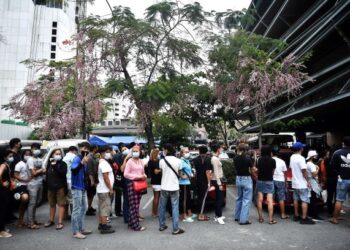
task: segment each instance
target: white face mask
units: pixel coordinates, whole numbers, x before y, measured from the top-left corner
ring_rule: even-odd
[[[62,156],[60,155],[54,155],[54,160],[56,161],[60,161],[62,158]]]
[[[140,152],[132,152],[132,157],[135,158],[139,158],[140,154]]]
[[[112,158],[112,157],[111,153],[105,153],[104,158],[104,159],[108,160]]]
[[[12,163],[14,161],[14,157],[11,157],[7,159],[8,164],[9,163]]]
[[[37,149],[35,150],[33,150],[33,155],[36,156],[40,155],[41,151]]]
[[[31,157],[27,155],[25,156],[24,157],[24,161],[29,161],[27,160]]]
[[[129,150],[125,150],[121,153],[125,156],[129,154]]]
[[[184,156],[185,159],[189,159],[190,157],[190,153],[185,153]]]

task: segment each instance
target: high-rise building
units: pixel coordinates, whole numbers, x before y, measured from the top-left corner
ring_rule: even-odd
[[[76,23],[81,17],[86,15],[86,0],[0,0],[0,31],[2,42],[0,39],[0,106],[8,103],[11,97],[23,90],[24,86],[29,82],[35,80],[38,75],[36,69],[28,69],[22,62],[27,59],[36,60],[62,60],[72,58],[76,52],[65,49],[61,42],[71,37],[76,31]],[[0,121],[11,119],[7,110],[0,109]]]

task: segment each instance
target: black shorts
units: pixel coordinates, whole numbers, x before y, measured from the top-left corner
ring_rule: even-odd
[[[18,187],[17,187],[12,191],[14,195],[16,193],[22,194],[24,193],[29,194],[29,192],[27,188],[27,186],[23,185]]]
[[[95,196],[96,194],[96,187],[94,186],[89,186],[87,189],[87,196],[90,198]]]

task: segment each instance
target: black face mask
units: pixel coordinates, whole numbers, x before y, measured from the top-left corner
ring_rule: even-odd
[[[87,151],[81,151],[81,155],[84,157],[88,155],[90,153]]]

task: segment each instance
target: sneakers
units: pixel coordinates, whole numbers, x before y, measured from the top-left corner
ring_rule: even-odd
[[[104,227],[102,226],[104,225],[100,224],[99,223],[98,230],[100,230]],[[105,225],[106,227],[111,228],[113,227],[110,225]]]
[[[92,209],[88,209],[86,213],[87,216],[95,216],[96,214],[94,210]]]
[[[300,222],[300,224],[309,225],[314,225],[315,223],[312,219],[308,218],[304,218],[306,219],[301,219]]]
[[[167,229],[168,227],[166,225],[163,227],[159,228],[159,232],[160,230],[161,232]]]
[[[214,221],[219,223],[220,225],[224,225],[225,224],[224,219],[226,217],[214,217]]]
[[[194,222],[193,218],[189,217],[185,218],[187,219],[183,219],[183,222],[186,222],[190,223]]]
[[[107,225],[101,225],[100,233],[103,234],[110,234],[115,232],[116,231],[109,226]]]
[[[178,230],[173,232],[172,234],[175,235],[183,234],[185,231],[183,229],[179,228]]]
[[[13,236],[13,235],[8,232],[4,231],[1,231],[0,234],[0,238],[9,238]]]

